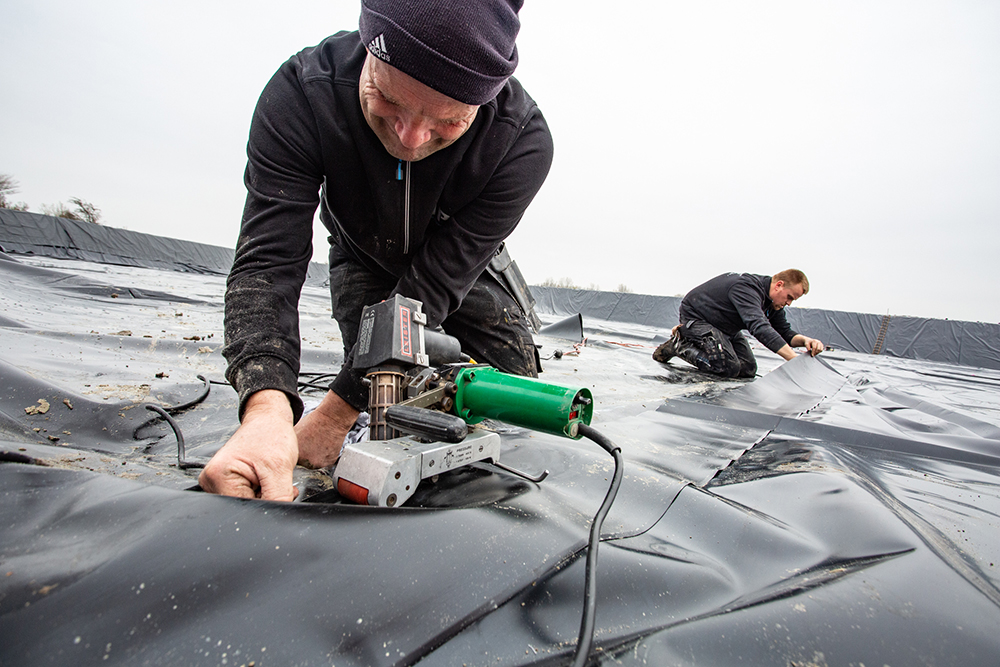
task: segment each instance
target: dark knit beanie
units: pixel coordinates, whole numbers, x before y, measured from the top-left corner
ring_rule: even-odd
[[[517,14],[524,0],[362,0],[360,35],[369,53],[441,93],[466,104],[481,105],[494,98],[514,71],[518,61],[515,40],[520,26]]]

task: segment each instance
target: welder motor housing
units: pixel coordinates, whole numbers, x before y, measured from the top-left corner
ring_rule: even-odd
[[[381,303],[365,307],[362,314],[353,367],[368,370],[369,394],[370,440],[389,440],[403,435],[385,422],[385,410],[404,399],[405,373],[416,367],[426,367],[461,361],[462,355],[458,340],[443,333],[425,329],[427,318],[422,311],[422,302],[399,295],[395,295]]]

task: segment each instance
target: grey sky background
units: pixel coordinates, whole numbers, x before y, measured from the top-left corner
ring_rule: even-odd
[[[528,0],[521,14],[519,78],[544,111],[556,141],[556,156],[549,178],[507,245],[530,283],[568,278],[580,286],[676,295],[723,271],[773,272],[794,266],[808,272],[813,289],[798,305],[849,311],[998,322],[1000,312],[1000,4],[992,0],[751,1],[747,0],[647,1],[608,3]],[[224,246],[235,244],[242,207],[246,137],[255,101],[270,75],[293,53],[341,29],[356,29],[359,2],[220,0],[156,2],[40,0],[0,0],[0,172],[17,178],[21,191],[13,197],[33,210],[78,196],[100,207],[106,225]],[[315,259],[326,262],[325,234],[320,233]]]

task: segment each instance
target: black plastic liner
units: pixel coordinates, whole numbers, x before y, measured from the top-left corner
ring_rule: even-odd
[[[574,441],[502,426],[502,462],[530,473],[551,471],[540,485],[489,467],[462,469],[423,486],[405,507],[389,510],[340,503],[322,472],[297,470],[304,502],[278,503],[216,497],[192,490],[199,471],[177,466],[178,432],[186,442],[186,462],[205,461],[236,430],[236,393],[222,381],[222,276],[0,254],[0,665],[565,665],[575,647],[583,605],[585,547],[589,525],[612,476],[611,458],[587,440]],[[664,328],[585,319],[586,344],[539,336],[547,381],[590,388],[595,397],[595,427],[623,448],[624,482],[605,524],[598,567],[594,665],[992,665],[1000,661],[1000,391],[1000,371],[839,351],[785,363],[767,351],[758,351],[762,376],[751,382],[715,380],[678,361],[658,365],[650,356]],[[305,345],[303,377],[336,372],[343,357],[325,288],[311,284],[303,292],[300,314]],[[171,412],[175,430],[149,404]]]
[[[176,271],[228,275],[235,254],[232,249],[185,241],[33,213],[0,209],[0,251]],[[820,338],[831,347],[851,351],[996,369],[1000,369],[1000,324],[871,314],[793,307],[788,310],[788,318],[794,327]],[[553,315],[576,316],[669,329],[676,323],[681,298],[626,293],[579,290],[533,286],[532,292],[537,301],[537,310]],[[329,285],[328,267],[315,262],[310,264],[306,283],[313,285]]]
[[[793,328],[819,338],[827,345],[838,349],[910,359],[925,360],[995,369],[1000,369],[1000,324],[869,314],[809,308],[789,307],[787,317]],[[579,313],[590,318],[669,329],[678,322],[678,314],[681,298],[534,286],[532,290],[539,311],[559,316],[569,316]]]
[[[92,223],[51,216],[0,208],[0,252],[26,254],[65,259],[76,259],[117,265],[164,269],[172,271],[228,275],[234,259],[234,249],[186,241],[110,227]],[[310,265],[308,281],[317,284],[329,283],[327,266],[314,263]]]

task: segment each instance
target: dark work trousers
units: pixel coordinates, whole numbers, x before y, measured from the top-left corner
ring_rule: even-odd
[[[443,331],[459,340],[462,350],[478,363],[488,364],[503,372],[536,378],[539,371],[536,349],[525,317],[516,301],[489,272],[484,271],[463,301],[462,305],[442,323]],[[368,390],[360,383],[364,371],[351,368],[353,357],[351,353],[357,340],[362,311],[365,306],[378,303],[389,297],[397,282],[396,278],[376,275],[338,249],[330,248],[330,283],[333,318],[337,320],[344,343],[345,366],[330,388],[358,410],[367,410]]]
[[[709,323],[699,320],[690,320],[682,325],[678,331],[681,341],[677,348],[676,355],[703,371],[729,378],[751,378],[755,376],[757,368],[756,359],[748,342],[741,331],[731,338]]]

